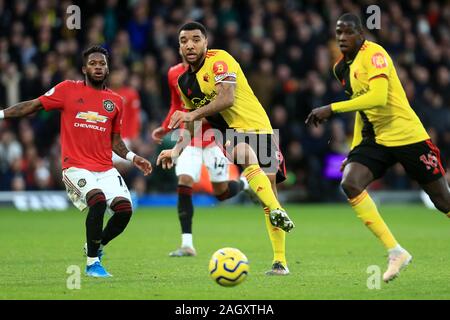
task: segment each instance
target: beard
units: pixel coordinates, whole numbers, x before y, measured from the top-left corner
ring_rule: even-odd
[[[107,75],[105,74],[102,80],[98,80],[93,78],[90,74],[86,73],[86,76],[90,83],[95,86],[101,86],[105,83]]]
[[[194,66],[198,66],[203,60],[206,50],[204,50],[199,53],[198,54],[197,59],[195,61],[191,61],[187,60],[187,56],[184,57],[186,62],[190,65]]]

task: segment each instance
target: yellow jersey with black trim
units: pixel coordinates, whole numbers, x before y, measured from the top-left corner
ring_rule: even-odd
[[[369,80],[379,77],[385,77],[388,81],[388,96],[386,105],[374,107],[363,111],[357,111],[355,122],[355,127],[352,148],[359,144],[363,138],[373,139],[379,144],[386,146],[402,146],[430,139],[421,122],[409,103],[394,66],[392,59],[382,46],[370,41],[365,40],[354,59],[350,61],[346,61],[342,58],[334,65],[333,72],[344,88],[347,96],[352,99],[364,94],[369,90]]]
[[[205,58],[202,64],[198,70],[192,73],[189,69],[178,78],[178,83],[180,94],[186,109],[191,110],[203,107],[215,99],[217,95],[216,84],[223,82],[228,82],[235,83],[235,98],[232,106],[214,115],[206,117],[209,123],[215,128],[224,131],[231,128],[239,132],[246,132],[270,134],[273,132],[269,119],[263,107],[253,92],[238,62],[227,52],[223,50],[208,50]]]

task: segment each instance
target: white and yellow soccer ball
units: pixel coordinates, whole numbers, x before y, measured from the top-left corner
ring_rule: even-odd
[[[231,287],[243,282],[247,277],[249,270],[249,263],[247,258],[240,250],[233,248],[223,248],[216,251],[212,256],[209,263],[209,271],[211,278],[221,286]]]

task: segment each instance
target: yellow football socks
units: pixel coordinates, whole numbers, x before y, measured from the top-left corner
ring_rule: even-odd
[[[349,203],[357,214],[357,215],[364,223],[380,240],[383,244],[388,250],[393,248],[399,245],[380,215],[375,204],[365,189],[363,192],[354,198],[349,199]]]
[[[268,232],[274,254],[273,262],[280,261],[286,267],[285,246],[285,237],[286,233],[282,229],[275,227],[271,224],[269,216],[270,210],[268,207],[264,207],[266,227]]]
[[[249,186],[254,192],[259,199],[260,199],[264,206],[268,207],[271,211],[282,207],[280,205],[272,189],[270,181],[266,175],[259,166],[260,165],[255,164],[247,167],[243,172],[243,174],[246,178],[249,184]]]

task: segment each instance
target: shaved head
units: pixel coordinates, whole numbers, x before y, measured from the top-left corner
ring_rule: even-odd
[[[360,19],[357,15],[350,13],[346,13],[344,14],[338,18],[338,22],[342,22],[348,24],[353,24],[354,28],[359,32],[361,32],[363,31],[362,24]]]

